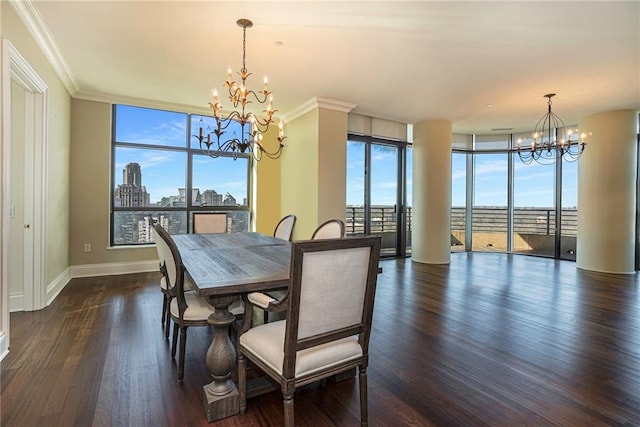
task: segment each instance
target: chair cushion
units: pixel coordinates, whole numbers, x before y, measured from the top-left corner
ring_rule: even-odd
[[[199,296],[193,291],[189,291],[184,293],[187,308],[184,314],[184,320],[191,321],[195,321],[206,320],[210,314],[214,312],[215,308],[209,304],[207,299]],[[229,311],[236,316],[242,315],[244,312],[244,305],[241,299],[229,305]],[[172,316],[179,317],[178,305],[177,298],[173,298],[170,305],[170,311]]]
[[[185,292],[184,295],[187,307],[184,313],[184,320],[189,321],[198,321],[205,320],[214,312],[214,307],[209,304],[206,298],[199,297],[195,292]],[[170,312],[173,317],[179,317],[178,302],[177,298],[173,298],[170,305]]]
[[[299,351],[296,358],[295,377],[301,377],[335,365],[342,362],[359,358],[363,353],[356,336],[352,336],[329,343]],[[257,357],[277,372],[282,375],[284,356],[284,340],[286,320],[269,323],[253,328],[239,337],[240,346]]]
[[[189,277],[185,275],[184,278],[184,290],[187,291],[194,290],[195,286]],[[160,280],[160,286],[162,290],[168,290],[167,281],[165,276],[163,275]]]

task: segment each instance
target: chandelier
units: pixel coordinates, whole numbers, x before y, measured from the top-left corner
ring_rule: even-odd
[[[244,19],[239,19],[236,24],[243,29],[243,45],[242,67],[238,73],[241,81],[235,82],[231,68],[228,69],[228,77],[224,84],[228,91],[228,98],[233,108],[229,114],[223,114],[223,107],[219,101],[217,89],[212,90],[212,101],[208,105],[213,111],[213,128],[210,126],[203,130],[204,121],[200,118],[198,135],[193,135],[199,142],[200,148],[210,156],[214,158],[220,156],[222,152],[230,152],[234,160],[242,153],[251,153],[256,160],[260,160],[264,155],[270,158],[275,159],[280,157],[284,146],[283,142],[285,138],[282,119],[278,125],[278,147],[271,152],[263,145],[263,135],[274,122],[273,115],[278,111],[273,109],[273,94],[268,89],[268,80],[265,76],[262,90],[258,91],[250,90],[247,86],[246,80],[251,75],[246,68],[246,29],[253,26],[252,20]],[[260,114],[248,110],[249,105],[254,104],[267,106]]]
[[[518,139],[517,152],[522,162],[526,164],[530,164],[534,161],[540,164],[554,164],[559,158],[569,162],[576,161],[582,154],[587,144],[585,132],[578,136],[578,130],[569,129],[565,131],[565,124],[556,114],[552,112],[552,103],[551,98],[556,95],[552,93],[543,96],[548,99],[548,111],[540,118],[535,127],[531,145],[521,145],[522,140]]]

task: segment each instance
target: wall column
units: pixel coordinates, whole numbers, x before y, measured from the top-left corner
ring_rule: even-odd
[[[593,114],[580,120],[580,131],[590,133],[587,145],[578,165],[578,215],[576,264],[578,268],[589,270],[613,273],[631,273],[635,270],[636,194],[637,145],[638,112],[629,110]]]
[[[281,157],[281,194],[280,199],[281,215],[295,214],[297,219],[293,235],[294,240],[309,239],[318,225],[326,220],[334,218],[345,220],[346,212],[346,152],[348,113],[355,105],[339,101],[316,97],[310,100],[293,113],[285,117],[287,138],[285,142],[285,148]]]
[[[446,264],[450,262],[451,247],[450,226],[451,194],[451,164],[452,142],[452,123],[448,120],[428,120],[413,125],[413,191],[412,226],[412,259],[417,262],[437,264]]]

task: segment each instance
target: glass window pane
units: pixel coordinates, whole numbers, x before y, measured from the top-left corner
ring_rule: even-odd
[[[459,153],[452,153],[452,187],[451,210],[451,251],[462,251],[466,249],[465,245],[466,227],[466,170],[467,154]]]
[[[347,141],[347,148],[346,190],[347,196],[346,223],[346,233],[350,235],[359,234],[364,234],[364,220],[365,177],[364,173],[365,169],[365,143],[356,141]]]
[[[371,234],[378,234],[382,236],[382,243],[381,254],[395,255],[397,248],[397,221],[398,153],[398,147],[376,144],[371,144],[371,153],[370,181],[371,189],[370,193],[371,201]]]
[[[527,165],[521,162],[517,155],[514,155],[514,191],[513,252],[550,256],[554,256],[555,246],[555,209],[554,205],[555,169],[554,165],[542,165],[535,162]]]
[[[121,142],[149,145],[161,145],[175,147],[186,147],[186,133],[187,115],[183,113],[172,112],[160,110],[121,105],[115,106],[115,138],[116,142]]]
[[[190,139],[191,143],[190,145],[192,149],[206,149],[206,143],[201,145],[198,137],[202,134],[204,142],[208,140],[213,145],[210,149],[214,150],[218,143],[216,135],[213,133],[216,128],[216,123],[213,117],[207,116],[193,115],[191,121]],[[241,141],[242,137],[242,130],[239,122],[232,120],[222,124],[227,124],[227,128],[221,128],[220,145],[223,145],[225,141],[236,138]],[[248,130],[248,124],[245,129]]]
[[[234,159],[230,157],[220,157],[214,158],[204,155],[194,155],[192,170],[192,206],[248,206],[248,187],[249,159],[245,157]]]
[[[187,230],[186,211],[147,212],[141,211],[114,211],[113,230],[113,243],[117,245],[130,245],[152,243],[152,234],[150,225],[152,220],[159,221],[161,225],[167,229],[170,234],[185,234]]]
[[[508,159],[507,154],[499,154],[475,154],[474,187],[474,203],[472,215],[472,232],[473,250],[484,251],[507,251],[507,198],[508,170],[507,165]]]
[[[170,207],[185,206],[184,191],[186,184],[186,152],[169,151],[153,149],[122,147],[115,147],[114,170],[115,186],[114,193],[114,207],[138,207],[151,206]]]

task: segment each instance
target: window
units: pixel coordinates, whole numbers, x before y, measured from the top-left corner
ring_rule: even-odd
[[[239,154],[236,160],[222,152],[216,159],[204,154],[190,136],[197,134],[201,118],[206,125],[208,118],[189,114],[122,105],[113,105],[113,134],[111,218],[111,246],[145,244],[152,241],[151,226],[152,221],[159,221],[171,234],[183,234],[192,230],[192,216],[194,212],[227,212],[227,232],[248,231],[250,215],[250,156]]]

